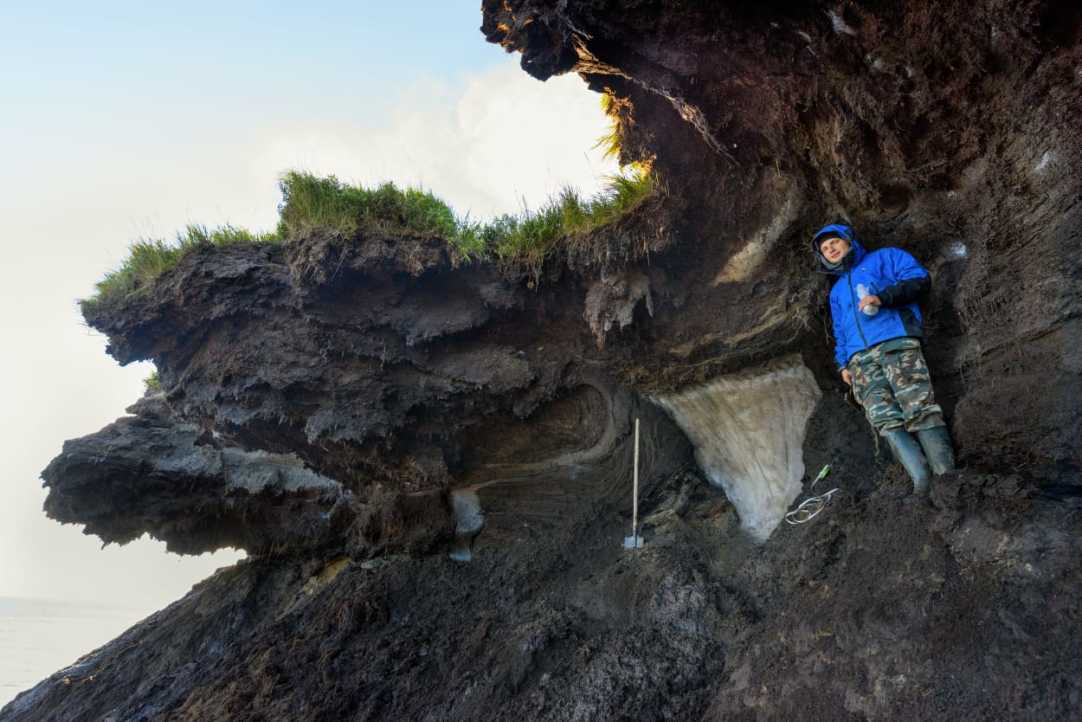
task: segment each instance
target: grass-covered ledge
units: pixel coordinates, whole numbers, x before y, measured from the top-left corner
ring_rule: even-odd
[[[322,232],[353,240],[370,231],[391,234],[421,234],[445,239],[458,261],[486,260],[525,264],[536,269],[552,250],[581,238],[623,217],[653,193],[657,183],[648,165],[632,165],[623,174],[611,176],[603,191],[588,199],[568,187],[536,210],[526,209],[518,214],[506,214],[486,222],[477,222],[456,214],[444,201],[424,190],[387,183],[371,188],[343,183],[334,177],[320,177],[294,170],[282,176],[278,227],[274,232],[256,233],[230,225],[213,229],[191,224],[172,241],[145,238],[133,243],[125,263],[97,283],[95,295],[80,302],[84,309],[102,303],[110,303],[145,289],[189,253],[200,248],[248,244],[278,244]]]
[[[212,246],[224,246],[242,244],[262,244],[277,243],[281,240],[277,233],[253,233],[247,230],[228,225],[210,230],[203,226],[190,225],[171,242],[160,239],[142,239],[131,244],[128,257],[118,269],[110,272],[96,284],[96,292],[94,296],[79,303],[85,308],[99,303],[115,301],[150,285],[163,273],[176,265],[185,255],[198,248]]]
[[[333,177],[319,178],[306,173],[290,172],[281,181],[283,197],[278,235],[283,238],[302,237],[314,231],[332,231],[349,238],[366,229],[427,234],[444,238],[461,258],[538,263],[555,247],[611,223],[631,210],[654,191],[656,183],[649,166],[635,165],[623,174],[611,176],[603,190],[593,198],[584,198],[574,189],[566,188],[537,210],[527,209],[518,214],[506,214],[486,222],[476,222],[458,215],[443,201],[427,191],[411,188],[401,190],[390,182],[372,189],[344,184]]]

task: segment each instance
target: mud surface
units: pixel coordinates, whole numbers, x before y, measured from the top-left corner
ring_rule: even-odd
[[[1078,595],[1080,506],[1027,493],[1019,477],[963,473],[939,480],[931,507],[914,503],[898,468],[870,460],[862,470],[842,466],[833,480],[842,490],[827,510],[804,527],[783,526],[764,547],[747,542],[728,503],[692,473],[676,474],[650,496],[643,549],[631,553],[620,548],[627,521],[595,507],[557,525],[522,527],[515,538],[478,544],[475,562],[461,566],[442,558],[392,556],[370,561],[263,560],[221,571],[186,597],[72,668],[62,671],[4,709],[4,719],[503,719],[1003,719],[1068,719],[1078,703],[1080,638],[1072,632],[1082,610]]]

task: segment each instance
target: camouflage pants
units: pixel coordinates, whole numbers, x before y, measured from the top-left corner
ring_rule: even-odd
[[[894,429],[905,428],[911,432],[945,425],[941,407],[935,403],[929,371],[921,350],[920,340],[912,338],[900,338],[888,340],[856,354],[850,360],[847,367],[851,374],[854,395],[864,409],[869,421],[880,435]]]

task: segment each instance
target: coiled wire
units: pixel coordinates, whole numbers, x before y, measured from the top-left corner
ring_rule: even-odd
[[[822,512],[835,493],[839,491],[839,488],[834,488],[821,495],[809,497],[800,504],[794,509],[786,514],[784,518],[787,523],[794,525],[806,523]]]
[[[784,518],[787,523],[794,525],[806,523],[822,512],[835,493],[839,492],[839,488],[833,488],[823,494],[809,497],[802,502],[794,509],[787,513]],[[809,488],[813,489],[816,483],[830,475],[831,469],[829,464],[822,468]]]

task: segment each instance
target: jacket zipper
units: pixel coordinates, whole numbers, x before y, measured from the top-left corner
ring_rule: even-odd
[[[854,315],[855,323],[864,346],[863,350],[867,350],[869,346],[861,326],[857,304],[854,302],[855,298],[855,294],[852,283],[852,268],[846,274],[850,293],[851,307]]]

